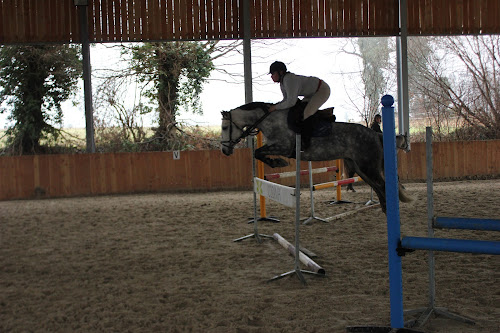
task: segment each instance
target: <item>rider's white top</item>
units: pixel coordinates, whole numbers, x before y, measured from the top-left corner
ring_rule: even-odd
[[[299,75],[289,72],[287,72],[284,76],[280,84],[281,89],[284,97],[282,101],[276,105],[276,110],[286,109],[291,107],[295,105],[298,97],[303,96],[307,100],[309,99],[317,92],[320,80],[319,78],[315,77],[308,77]]]

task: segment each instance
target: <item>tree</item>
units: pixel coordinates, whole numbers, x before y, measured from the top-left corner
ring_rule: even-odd
[[[79,47],[67,45],[32,45],[30,46],[5,46],[0,49],[0,85],[2,89],[0,93],[0,112],[10,112],[9,119],[15,123],[7,130],[8,144],[13,153],[23,154],[40,152],[40,141],[52,135],[57,137],[58,131],[54,126],[62,123],[62,116],[61,103],[69,98],[76,88],[77,81],[81,74],[82,68]]]
[[[167,43],[148,43],[138,46],[133,46],[129,49],[131,53],[131,70],[146,87],[145,94],[149,99],[156,102],[158,114],[158,126],[156,130],[157,136],[164,137],[169,135],[176,122],[176,114],[181,105],[195,112],[200,112],[200,106],[199,95],[202,90],[203,84],[209,76],[213,66],[210,54],[215,42],[202,43],[194,42],[171,42]]]
[[[374,117],[378,112],[380,104],[380,99],[387,88],[387,80],[384,74],[388,67],[389,63],[389,39],[381,37],[382,38],[358,38],[358,43],[360,55],[363,61],[362,82],[363,80],[364,86],[365,106],[363,115],[367,125],[371,123]]]
[[[345,46],[342,52],[358,57],[360,64],[360,71],[355,75],[349,79],[351,81],[359,76],[361,80],[357,97],[350,95],[349,96],[362,119],[369,125],[379,110],[381,96],[387,91],[388,83],[387,73],[389,68],[389,56],[390,52],[389,39],[384,37],[371,37],[367,38],[358,38],[351,46],[353,50],[349,51]],[[362,102],[356,101],[362,98]]]
[[[432,52],[426,50],[427,46],[422,47],[415,43],[409,52],[410,60],[419,71],[420,75],[410,78],[422,101],[426,101],[425,107],[432,116],[439,133],[444,119],[450,122],[455,122],[455,138],[460,139],[492,139],[500,137],[500,36],[482,36],[441,37],[434,39],[431,44]]]
[[[241,41],[212,41],[208,42],[178,42],[135,44],[123,44],[118,46],[121,50],[120,61],[111,68],[93,70],[97,83],[95,97],[95,118],[97,122],[96,133],[113,132],[115,141],[119,140],[128,147],[132,145],[136,150],[181,149],[186,140],[182,125],[177,120],[177,116],[180,111],[190,111],[201,115],[203,111],[199,98],[205,83],[213,70],[222,72],[230,78],[235,78],[237,74],[230,72],[225,68],[214,68],[213,61],[228,54],[240,52]],[[153,119],[157,126],[151,138],[144,135],[149,132],[142,127],[143,118]],[[107,126],[101,130],[99,126]]]

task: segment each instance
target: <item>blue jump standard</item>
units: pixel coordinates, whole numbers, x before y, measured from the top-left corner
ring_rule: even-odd
[[[400,247],[404,249],[423,250],[443,251],[452,252],[470,253],[485,254],[500,255],[500,242],[494,241],[478,241],[474,240],[452,239],[421,237],[404,237],[401,241]]]
[[[500,231],[500,220],[496,219],[487,219],[469,218],[447,217],[436,217],[433,222],[433,226],[437,228],[458,229],[476,230],[495,231]]]

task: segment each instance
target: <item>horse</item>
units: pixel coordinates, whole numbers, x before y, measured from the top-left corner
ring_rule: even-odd
[[[386,202],[384,168],[382,135],[362,125],[353,123],[330,122],[331,130],[329,135],[311,138],[310,146],[301,153],[301,159],[308,161],[323,161],[339,159],[344,159],[350,166],[365,182],[371,186],[377,195],[383,212],[386,213]],[[268,112],[270,104],[259,102],[253,102],[241,106],[230,111],[222,111],[221,140],[221,152],[227,156],[233,153],[234,146],[247,136],[253,134],[258,130],[262,132],[266,139],[266,144],[254,151],[255,158],[274,168],[287,166],[288,164],[284,159],[269,156],[279,156],[295,158],[295,132],[288,127],[288,110],[279,110]],[[406,192],[404,188],[399,183],[399,199],[403,202],[409,202],[413,200]]]

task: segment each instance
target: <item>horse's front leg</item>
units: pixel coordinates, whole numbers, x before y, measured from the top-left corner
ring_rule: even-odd
[[[280,167],[284,167],[290,165],[284,159],[280,158],[271,158],[267,155],[275,155],[288,156],[289,153],[283,145],[274,144],[272,145],[265,145],[255,150],[255,158],[259,160],[273,168]]]

